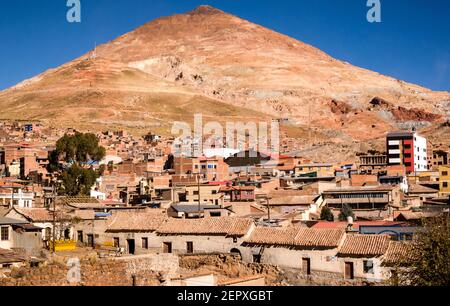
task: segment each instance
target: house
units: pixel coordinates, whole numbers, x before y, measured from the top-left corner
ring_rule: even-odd
[[[20,250],[29,255],[35,254],[39,254],[41,249],[43,246],[41,234],[41,228],[33,225],[28,222],[21,220],[12,219],[10,218],[0,217],[0,249],[13,250]]]
[[[168,219],[166,211],[161,209],[146,209],[144,210],[132,210],[115,212],[108,220],[105,233],[103,235],[95,236],[96,234],[92,232],[88,233],[89,245],[92,246],[98,245],[111,246],[125,249],[128,254],[137,255],[160,251],[161,247],[155,231]]]
[[[408,196],[413,197],[419,197],[422,202],[439,196],[439,191],[434,189],[417,184],[409,184],[408,189],[408,193],[407,191]]]
[[[13,207],[5,216],[6,218],[10,218],[30,223],[39,228],[41,232],[41,238],[47,246],[53,237],[53,230],[55,224],[55,239],[64,239],[69,240],[73,238],[74,231],[72,222],[71,221],[72,217],[60,211],[57,211],[55,218],[53,212],[44,208],[25,208]]]
[[[256,227],[245,241],[245,246],[251,250],[253,262],[271,264],[290,269],[301,270],[303,277],[327,277],[331,274],[341,272],[339,268],[335,263],[335,257],[344,238],[345,230],[337,229],[312,229],[296,227],[283,228],[261,227]]]
[[[244,248],[242,244],[255,225],[251,219],[228,217],[222,218],[184,219],[169,219],[158,228],[157,232],[159,239],[159,252],[167,253],[186,254],[230,253],[240,255],[245,261],[251,261],[251,255],[248,249]]]
[[[384,235],[363,235],[357,234],[355,235],[347,235],[342,246],[337,254],[338,260],[338,264],[344,273],[344,278],[347,280],[352,280],[359,279],[365,281],[376,282],[380,282],[388,277],[383,269],[381,265],[381,258],[388,250],[391,240],[390,236]]]

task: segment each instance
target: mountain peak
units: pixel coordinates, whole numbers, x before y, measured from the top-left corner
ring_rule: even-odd
[[[224,13],[224,12],[209,5],[201,5],[191,12],[188,14],[195,15],[201,15],[201,14],[205,15],[220,14]]]

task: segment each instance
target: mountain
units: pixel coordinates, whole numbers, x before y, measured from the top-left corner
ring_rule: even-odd
[[[305,143],[317,142],[315,147],[329,150],[331,146],[347,146],[349,154],[358,142],[379,143],[387,131],[414,126],[428,128],[440,125],[450,117],[450,93],[436,92],[339,61],[314,47],[209,6],[200,6],[192,12],[161,18],[148,23],[62,66],[25,81],[0,93],[0,106],[5,111],[1,119],[47,120],[53,124],[89,128],[123,127],[142,132],[149,129],[168,131],[173,120],[192,121],[194,112],[202,112],[205,117],[220,121],[289,119],[284,127],[285,135],[294,138],[306,138]]]

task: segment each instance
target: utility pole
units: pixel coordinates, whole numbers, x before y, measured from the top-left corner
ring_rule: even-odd
[[[271,198],[267,197],[267,201],[268,215],[268,221],[269,225],[271,221],[271,217],[270,204],[270,199]]]
[[[197,174],[198,180],[197,179],[198,187],[198,205],[199,219],[201,215],[201,203],[200,186],[200,173]]]
[[[54,182],[53,187],[52,196],[53,194],[53,221],[52,242],[52,251],[54,255],[56,252],[56,248],[55,244],[56,238],[56,197],[55,186],[56,182]]]

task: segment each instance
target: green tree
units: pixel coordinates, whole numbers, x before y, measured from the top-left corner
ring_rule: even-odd
[[[449,214],[445,214],[444,216],[425,221],[424,226],[416,235],[409,248],[406,256],[398,260],[394,267],[395,272],[391,278],[391,283],[395,285],[422,286],[450,286],[450,219]]]
[[[89,161],[99,161],[105,157],[107,151],[101,146],[99,146],[98,138],[93,134],[76,133],[76,134],[72,136],[66,135],[57,141],[56,146],[56,150],[51,153],[50,160],[53,165],[58,164],[62,161],[69,163],[85,163]]]
[[[340,212],[339,217],[339,221],[347,221],[348,217],[353,217],[351,218],[355,219],[355,216],[353,211],[350,206],[349,206],[346,204],[344,204]]]
[[[322,208],[321,213],[320,219],[326,221],[334,222],[334,216],[330,208],[326,206]]]
[[[48,168],[50,172],[58,172],[62,181],[62,185],[59,189],[59,193],[71,196],[88,195],[97,178],[102,175],[105,168],[101,167],[97,171],[88,165],[88,162],[99,162],[106,154],[105,148],[99,146],[98,138],[93,134],[87,134],[77,133],[72,136],[66,135],[57,141],[56,149],[49,154],[49,164]]]

